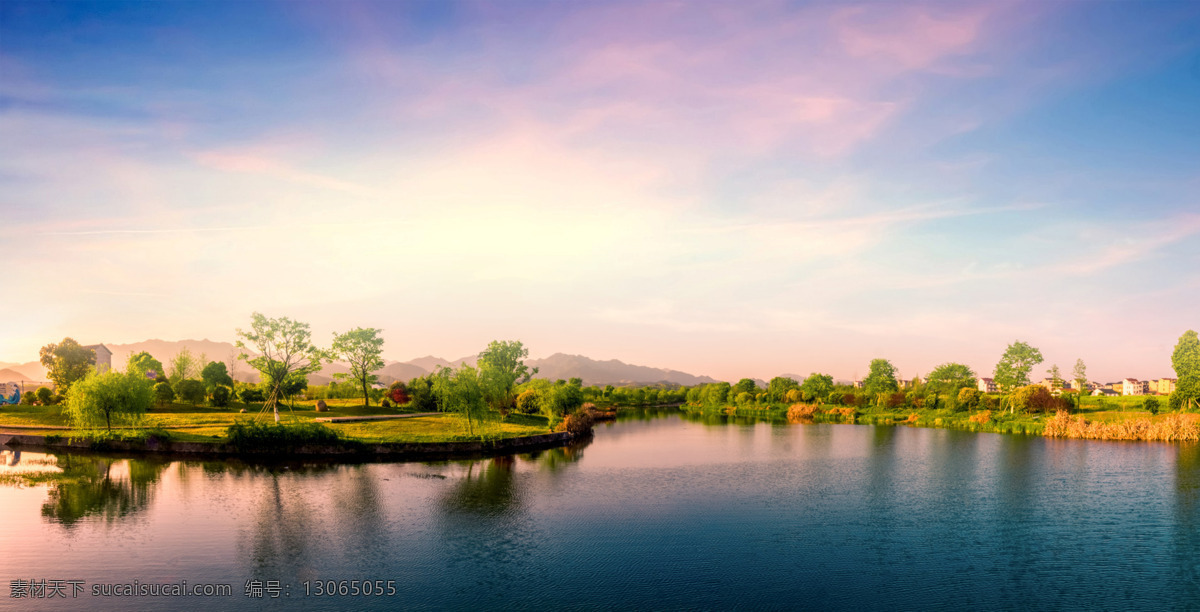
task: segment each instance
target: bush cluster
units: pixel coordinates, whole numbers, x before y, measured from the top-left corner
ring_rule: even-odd
[[[299,446],[314,444],[339,445],[343,442],[337,432],[323,425],[316,423],[288,424],[290,425],[239,421],[229,426],[226,431],[227,443],[241,451],[280,451],[293,450]]]

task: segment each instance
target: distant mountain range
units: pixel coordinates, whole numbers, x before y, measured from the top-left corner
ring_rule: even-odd
[[[688,386],[718,381],[706,376],[698,376],[674,370],[627,364],[618,360],[599,361],[583,356],[557,353],[543,359],[526,359],[526,365],[540,369],[536,377],[550,380],[580,378],[585,385],[645,385],[662,383]],[[123,367],[130,355],[145,351],[168,367],[170,359],[185,347],[197,357],[202,354],[210,361],[221,361],[234,366],[230,371],[236,379],[246,382],[258,382],[258,373],[236,357],[241,351],[231,343],[200,340],[168,341],[155,339],[129,344],[105,344],[113,352],[112,363],[117,370]],[[442,367],[456,367],[464,363],[475,365],[479,356],[474,355],[451,361],[431,355],[403,362],[390,361],[376,373],[382,383],[389,384],[397,380],[404,381],[430,373]],[[0,362],[0,382],[39,381],[47,380],[45,369],[38,361],[22,364]],[[308,376],[311,385],[327,385],[335,374],[350,372],[348,364],[340,362],[323,365],[321,370]]]
[[[718,381],[706,376],[697,376],[680,371],[628,364],[617,360],[598,361],[584,356],[556,353],[544,359],[534,359],[526,360],[526,365],[540,369],[536,377],[552,380],[560,379],[581,378],[584,385],[621,385],[667,383],[687,386]]]

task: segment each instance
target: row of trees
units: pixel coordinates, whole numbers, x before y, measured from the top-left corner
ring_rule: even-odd
[[[470,429],[489,412],[504,415],[516,409],[561,416],[577,409],[588,395],[608,398],[619,391],[612,388],[584,390],[578,378],[553,384],[531,378],[538,371],[523,364],[528,352],[519,341],[493,341],[480,355],[476,366],[464,364],[455,369],[445,368],[397,389],[413,404],[457,411],[465,415]],[[330,349],[321,349],[312,343],[309,325],[283,317],[274,320],[254,312],[249,331],[238,330],[238,348],[255,350],[238,356],[260,372],[265,405],[279,422],[279,401],[307,385],[306,376],[337,357],[350,364],[350,372],[342,377],[355,382],[368,406],[375,371],[383,366],[381,329],[357,328],[335,336]],[[894,405],[899,402],[939,405],[944,397],[951,405],[978,406],[975,373],[966,365],[953,362],[937,365],[924,382],[916,378],[907,393],[900,394],[896,368],[887,359],[873,359],[859,392],[834,386],[832,376],[815,372],[802,382],[777,376],[761,391],[752,379],[696,386],[686,391],[686,402],[700,405],[773,403],[807,401],[843,403],[865,397],[874,405]],[[193,356],[186,348],[171,359],[169,369],[145,351],[129,357],[120,385],[112,376],[104,379],[127,396],[140,402],[142,383],[148,383],[151,400],[170,401],[177,396],[196,405],[207,396],[217,405],[227,404],[234,383],[224,363]],[[1013,410],[1023,407],[1032,411],[1072,400],[1046,400],[1039,385],[1030,385],[1029,372],[1044,360],[1038,349],[1018,340],[1010,344],[995,367],[994,376]],[[60,392],[70,398],[72,387],[95,376],[95,353],[66,337],[62,342],[43,347],[39,355]],[[1182,335],[1171,357],[1178,385],[1170,400],[1171,409],[1200,408],[1200,340],[1192,329]],[[1081,388],[1086,382],[1086,365],[1078,359],[1073,373]],[[1062,379],[1057,364],[1048,370],[1056,388]],[[78,396],[101,397],[91,382]],[[243,402],[254,398],[254,391],[243,389]],[[112,414],[103,410],[107,424]]]
[[[860,391],[848,385],[835,386],[831,376],[814,372],[801,383],[788,378],[775,377],[763,391],[752,379],[745,378],[732,385],[728,383],[712,383],[693,387],[687,391],[686,400],[689,404],[714,406],[734,404],[741,406],[766,403],[794,403],[799,401],[864,406],[953,408],[972,409],[1000,404],[1011,411],[1020,410],[1034,412],[1073,408],[1079,404],[1079,394],[1061,394],[1065,382],[1057,364],[1046,370],[1052,387],[1031,384],[1029,376],[1033,368],[1044,361],[1041,351],[1023,341],[1015,341],[1008,346],[994,370],[994,379],[1003,396],[992,403],[979,389],[975,372],[967,365],[955,362],[943,363],[934,368],[925,381],[915,377],[902,393],[895,366],[886,359],[872,359]],[[1182,335],[1172,355],[1172,364],[1177,376],[1176,390],[1169,399],[1170,409],[1200,409],[1200,339],[1195,331],[1190,330]],[[1072,374],[1078,390],[1087,386],[1087,368],[1082,359],[1077,359]],[[1142,405],[1156,413],[1159,403],[1155,400]]]

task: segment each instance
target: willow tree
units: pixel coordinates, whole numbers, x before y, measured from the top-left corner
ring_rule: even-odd
[[[114,421],[118,424],[137,424],[154,402],[153,382],[147,379],[144,374],[109,371],[103,374],[92,373],[76,383],[68,390],[66,398],[68,417],[74,426],[87,429],[97,429],[102,426],[110,432]]]
[[[268,392],[263,410],[272,409],[276,423],[280,422],[279,401],[282,396],[282,387],[290,375],[305,376],[319,370],[323,362],[329,362],[327,352],[312,344],[309,325],[283,317],[272,319],[256,312],[252,316],[251,330],[237,329],[237,347],[247,351],[252,347],[257,354],[252,357],[245,351],[238,356],[260,373]]]
[[[433,377],[432,390],[440,399],[445,410],[461,414],[465,418],[468,435],[474,435],[477,424],[486,419],[489,411],[486,396],[485,383],[482,379],[481,372],[467,364],[461,364],[457,370],[443,367]]]

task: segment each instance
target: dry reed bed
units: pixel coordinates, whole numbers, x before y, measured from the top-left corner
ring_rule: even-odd
[[[805,422],[811,422],[818,409],[818,405],[798,403],[790,406],[787,412],[787,420],[792,423]]]
[[[1043,435],[1047,437],[1081,439],[1106,440],[1181,441],[1200,441],[1200,415],[1180,414],[1169,415],[1161,419],[1155,420],[1145,418],[1131,419],[1119,422],[1088,421],[1083,417],[1073,417],[1062,411],[1046,420]]]

